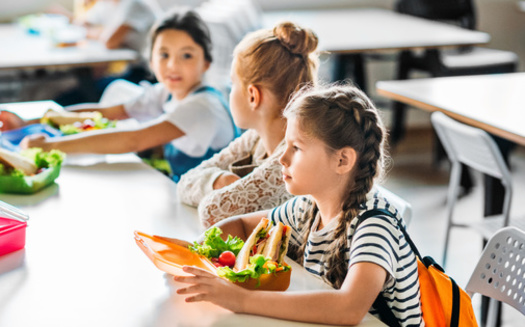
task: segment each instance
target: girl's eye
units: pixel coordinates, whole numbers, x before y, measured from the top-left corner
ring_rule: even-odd
[[[163,59],[164,59],[168,58],[168,54],[166,53],[160,53],[160,57]]]
[[[300,149],[300,148],[294,145],[293,147],[292,145],[292,149],[295,151],[299,151]]]
[[[183,53],[183,58],[186,59],[190,59],[194,56],[193,55],[189,53],[185,53],[184,55]]]

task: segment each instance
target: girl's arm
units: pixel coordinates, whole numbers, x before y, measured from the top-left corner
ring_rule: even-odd
[[[286,191],[282,175],[282,167],[279,161],[279,153],[275,153],[272,157],[258,167],[253,170],[253,172],[241,179],[223,188],[212,191],[201,200],[198,209],[200,218],[204,226],[209,226],[223,219],[232,215],[247,212],[252,212],[260,210],[279,206],[293,196]]]
[[[108,129],[81,133],[69,136],[52,138],[48,138],[42,135],[35,135],[29,136],[23,139],[20,145],[22,148],[39,147],[46,151],[53,149],[57,149],[67,153],[79,153],[114,154],[119,153],[136,152],[167,143],[184,135],[184,132],[174,125],[166,121],[143,124],[138,127],[130,129]]]
[[[340,290],[329,290],[290,292],[270,292],[246,290],[208,272],[194,267],[183,267],[184,271],[192,274],[195,276],[176,276],[174,280],[192,285],[177,289],[177,294],[193,294],[186,297],[186,302],[208,301],[238,313],[248,313],[288,320],[337,325],[354,325],[359,323],[369,310],[382,288],[387,277],[387,273],[385,269],[373,263],[361,262],[351,266]]]
[[[257,134],[253,131],[247,131],[240,137],[232,141],[228,146],[208,160],[202,162],[201,164],[185,173],[177,184],[177,191],[182,202],[193,206],[197,206],[205,196],[214,190],[213,184],[220,175],[229,173],[228,167],[232,163],[244,157],[250,153],[258,138]]]
[[[106,118],[112,120],[121,120],[130,118],[130,117],[125,110],[123,105],[118,105],[106,107],[101,107],[96,103],[86,103],[82,104],[67,106],[63,108],[68,111],[79,112],[95,112],[93,111],[99,112]]]
[[[104,39],[100,40],[105,44],[106,48],[111,49],[117,49],[121,47],[128,32],[132,30],[133,29],[129,26],[125,24],[121,25],[109,35],[102,35],[100,36]]]
[[[101,113],[106,118],[112,120],[121,120],[130,118],[125,110],[123,105],[119,105],[108,107],[100,107],[95,103],[87,103],[85,104],[79,104],[65,107],[64,109],[68,111],[83,112],[91,112],[96,111]],[[12,112],[4,110],[0,110],[0,131],[6,131],[22,127],[27,125],[40,123],[40,118],[25,120],[21,118],[16,114]]]

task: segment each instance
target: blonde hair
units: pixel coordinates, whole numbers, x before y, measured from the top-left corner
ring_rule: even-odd
[[[306,84],[315,84],[317,79],[317,71],[319,63],[318,55],[316,51],[318,39],[315,33],[309,29],[300,27],[292,22],[283,22],[275,26],[272,30],[265,29],[250,33],[237,45],[234,51],[234,55],[237,60],[236,72],[244,86],[251,84],[263,86],[271,91],[281,103],[282,107],[286,105],[292,94]]]
[[[358,215],[361,205],[366,202],[366,196],[373,186],[374,179],[382,174],[386,157],[384,148],[386,132],[377,110],[369,98],[358,88],[348,85],[333,85],[329,87],[306,88],[297,93],[288,105],[284,112],[285,117],[297,119],[300,127],[303,132],[324,142],[329,149],[336,150],[346,147],[351,147],[357,152],[357,158],[353,171],[353,178],[349,183],[342,207],[342,214],[339,218],[339,222],[334,232],[334,241],[331,249],[326,253],[331,253],[327,261],[328,268],[326,277],[336,289],[340,287],[347,273],[347,263],[345,257],[347,242],[347,231],[350,227],[351,221]],[[298,250],[298,258],[303,256],[310,231],[318,208],[314,205],[309,215],[309,221],[303,244]]]

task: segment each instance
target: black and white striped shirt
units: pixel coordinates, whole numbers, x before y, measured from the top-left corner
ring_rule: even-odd
[[[372,262],[384,268],[388,272],[388,277],[382,291],[388,305],[402,326],[424,326],[421,313],[419,284],[416,258],[405,238],[397,226],[397,221],[391,217],[383,216],[366,218],[355,230],[357,219],[353,220],[347,234],[347,246],[345,255],[348,267],[359,262]],[[330,284],[326,277],[327,266],[328,250],[334,239],[334,231],[338,223],[336,218],[320,230],[316,230],[320,219],[318,214],[313,224],[301,263],[308,272],[321,278],[326,282]],[[309,213],[313,204],[312,200],[307,197],[302,196],[293,198],[270,212],[268,218],[274,222],[281,222],[292,227],[292,233],[290,243],[292,248],[298,247],[302,244],[309,217]],[[400,219],[398,212],[377,190],[373,189],[367,196],[367,202],[363,204],[361,213],[372,209],[386,209]],[[369,312],[377,316],[377,312],[372,308]]]

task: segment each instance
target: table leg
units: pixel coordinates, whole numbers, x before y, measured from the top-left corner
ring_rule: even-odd
[[[346,79],[350,78],[352,82],[362,90],[366,93],[366,77],[364,57],[363,54],[337,54],[335,57],[335,63],[333,73],[333,77],[334,81],[342,81]]]

